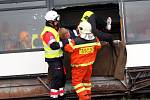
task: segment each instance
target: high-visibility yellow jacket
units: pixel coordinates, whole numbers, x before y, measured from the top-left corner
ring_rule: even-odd
[[[53,33],[54,36],[56,40],[56,42],[60,42],[60,38],[58,33],[55,29],[51,27],[45,26],[43,31],[40,36],[42,40],[45,52],[45,58],[51,58],[49,59],[54,58],[58,58],[63,56],[63,52],[61,48],[56,50],[52,50],[49,45],[45,43],[43,39],[43,35],[47,32],[49,32]]]

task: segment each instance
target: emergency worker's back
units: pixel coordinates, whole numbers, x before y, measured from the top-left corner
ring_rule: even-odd
[[[74,66],[78,67],[79,66],[85,66],[93,64],[95,60],[98,49],[102,48],[101,47],[100,41],[96,38],[92,40],[86,40],[82,38],[78,37],[75,39],[70,41],[69,44],[68,43],[65,47],[65,51],[69,52],[70,54],[71,52],[71,63],[72,67]]]

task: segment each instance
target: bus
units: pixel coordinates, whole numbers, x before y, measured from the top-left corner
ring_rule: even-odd
[[[51,76],[47,76],[48,66],[44,59],[44,53],[43,46],[40,39],[40,34],[42,31],[45,24],[44,16],[47,11],[54,8],[61,16],[61,23],[66,27],[71,30],[75,29],[79,22],[84,12],[88,10],[92,11],[104,21],[106,21],[107,17],[112,17],[112,28],[108,33],[112,34],[113,38],[113,46],[105,41],[100,41],[105,44],[97,54],[96,62],[95,62],[93,67],[92,82],[92,97],[101,96],[124,95],[140,93],[150,93],[150,64],[149,60],[150,52],[149,54],[150,42],[150,22],[149,18],[150,12],[149,10],[150,6],[150,1],[148,0],[83,0],[0,0],[0,99],[23,98],[44,96],[48,96],[48,92],[49,90],[47,78]],[[75,93],[70,83],[71,79],[71,75],[70,58],[66,52],[64,58],[65,65],[67,69],[67,80],[65,89],[67,97],[70,98],[74,97]]]

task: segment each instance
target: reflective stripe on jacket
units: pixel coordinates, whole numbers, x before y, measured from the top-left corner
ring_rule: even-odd
[[[49,32],[53,33],[54,36],[56,40],[56,42],[60,42],[60,39],[58,33],[55,29],[51,27],[45,26],[43,32],[41,33],[41,37],[43,44],[45,52],[45,58],[58,58],[63,56],[63,51],[61,49],[53,50],[50,48],[50,46],[45,43],[43,39],[43,34],[45,34],[45,32]]]

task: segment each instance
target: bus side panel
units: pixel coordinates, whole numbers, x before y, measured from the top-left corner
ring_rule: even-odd
[[[148,44],[140,44],[128,45],[126,46],[127,50],[127,62],[126,67],[137,67],[140,66],[138,67],[143,66],[150,66],[150,60],[149,62],[150,52],[150,43],[146,43]]]
[[[47,73],[47,67],[48,69],[46,62],[45,64],[44,55],[44,51],[39,51],[35,52],[30,52],[14,53],[0,54],[0,60],[1,58],[0,64],[1,68],[0,72],[0,76],[6,76],[19,75],[30,74]]]

